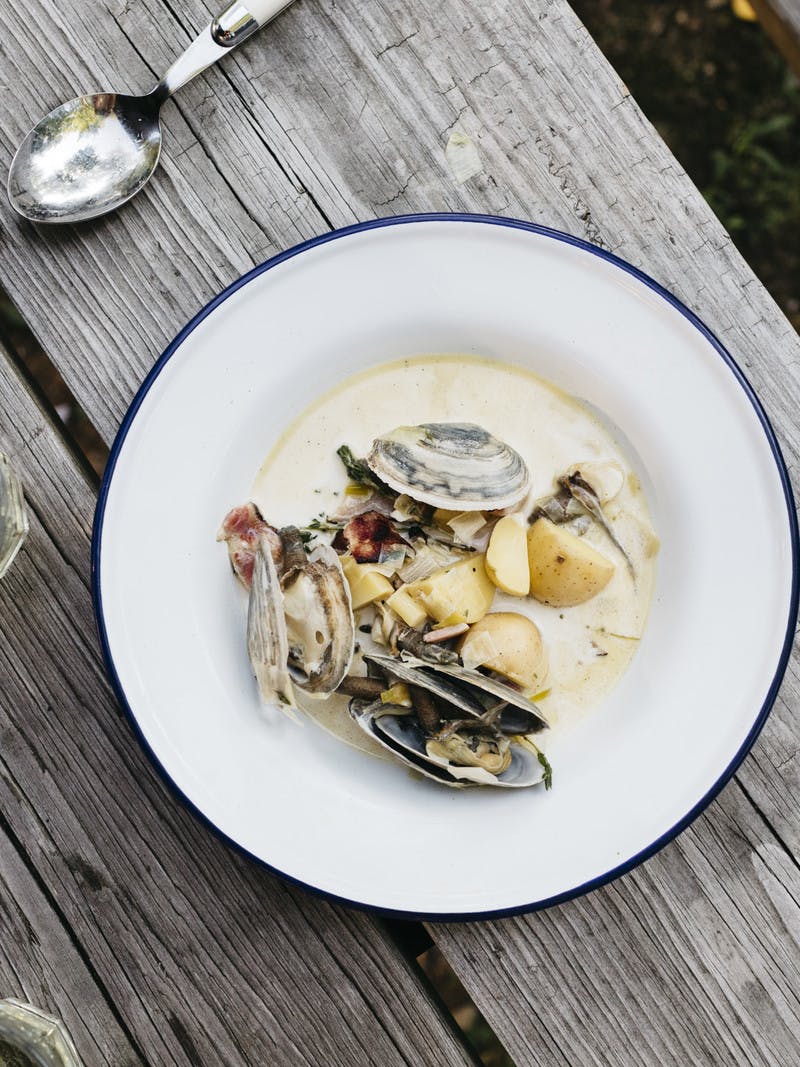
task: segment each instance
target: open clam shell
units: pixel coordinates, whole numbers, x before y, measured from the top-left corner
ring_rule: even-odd
[[[435,672],[431,669],[431,665],[418,660],[410,661],[401,658],[364,653],[365,661],[392,675],[401,681],[424,689],[461,711],[476,718],[484,714],[486,709],[479,696],[457,680]]]
[[[466,423],[429,423],[416,426],[403,426],[375,439],[366,461],[371,470],[385,483],[398,492],[433,507],[459,511],[495,510],[510,507],[520,502],[527,494],[530,480],[528,470],[521,455],[478,425]]]
[[[350,715],[359,727],[398,761],[427,777],[448,786],[457,788],[467,786],[467,782],[458,780],[445,768],[431,762],[425,753],[425,735],[414,717],[406,713],[406,709],[379,702],[371,703],[355,699],[349,705]],[[387,730],[379,728],[379,721],[384,718],[393,720],[393,725]]]
[[[438,685],[443,677],[469,690],[474,699],[480,703],[482,710],[478,714],[483,714],[499,703],[507,705],[499,716],[498,725],[504,733],[515,734],[535,733],[547,728],[549,724],[534,703],[517,690],[497,679],[456,664],[435,664],[422,661],[403,653],[400,661],[417,672],[414,683],[430,689],[432,684],[430,679],[436,679]],[[384,661],[378,665],[397,672],[392,665],[399,661],[388,657],[372,657]]]
[[[283,574],[279,577],[270,541],[263,533],[256,547],[248,607],[247,636],[249,654],[262,697],[268,703],[279,703],[285,710],[295,705],[292,682],[311,695],[325,695],[334,691],[348,672],[354,654],[355,626],[349,589],[337,555],[328,545],[321,545],[307,556],[297,530],[288,527],[281,531]]]
[[[456,765],[444,756],[432,753],[429,749],[431,739],[406,710],[377,702],[370,704],[352,700],[350,707],[351,715],[356,723],[396,759],[434,780],[451,787],[462,787],[476,785],[505,788],[528,788],[544,781],[545,772],[534,749],[512,738],[508,740],[510,759],[506,768],[500,774],[493,774],[481,767]]]
[[[288,657],[288,639],[279,579],[269,543],[262,537],[255,549],[255,559],[249,594],[247,624],[247,643],[249,656],[262,698],[267,703],[280,705],[285,709],[294,706],[294,697],[287,665]]]
[[[323,695],[333,692],[347,674],[354,654],[355,626],[349,587],[336,552],[327,545],[320,545],[307,557],[300,541],[294,543],[295,528],[285,528],[281,533],[285,555],[289,565],[281,580],[285,624],[288,637],[289,661],[292,677],[298,686],[309,693]]]

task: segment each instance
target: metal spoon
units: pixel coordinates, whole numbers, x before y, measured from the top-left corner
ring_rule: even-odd
[[[78,97],[53,110],[32,129],[20,146],[11,164],[8,182],[8,197],[15,210],[32,222],[72,223],[100,216],[121,206],[145,185],[158,164],[162,141],[159,114],[162,104],[191,79],[236,47],[288,6],[291,0],[234,0],[201,33],[149,94],[140,96],[105,93]]]

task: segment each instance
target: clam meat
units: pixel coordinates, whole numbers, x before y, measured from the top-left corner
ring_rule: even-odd
[[[441,688],[447,683],[469,693],[470,700],[480,709],[477,714],[491,714],[496,716],[500,727],[504,732],[528,734],[538,732],[548,727],[548,723],[534,703],[518,690],[499,679],[476,670],[466,668],[456,663],[433,663],[417,659],[404,652],[399,661],[385,657],[370,657],[371,662],[380,662],[380,667],[416,685],[433,690]],[[451,696],[450,701],[465,710],[471,710]]]
[[[513,449],[478,425],[467,423],[429,423],[416,426],[403,426],[375,439],[365,462],[378,478],[397,492],[432,507],[457,511],[492,511],[510,507],[521,502],[529,490],[530,476],[522,457]]]
[[[240,551],[252,552],[253,560],[250,573],[247,627],[248,652],[262,698],[285,709],[295,706],[293,683],[313,696],[331,694],[346,676],[354,654],[355,626],[349,590],[338,556],[332,548],[322,543],[308,555],[297,528],[287,527],[278,533],[268,526],[271,536],[263,530],[258,537],[248,539]]]
[[[289,526],[281,531],[284,554],[284,572],[281,578],[284,612],[289,649],[288,660],[293,680],[308,693],[323,695],[334,692],[347,673],[354,654],[355,628],[349,588],[336,552],[329,546],[320,544],[307,556],[298,529]]]
[[[600,526],[623,557],[632,577],[636,577],[632,560],[613,530],[603,509],[603,502],[612,499],[619,491],[616,469],[610,464],[594,464],[590,470],[594,477],[593,482],[584,476],[577,464],[557,479],[558,491],[551,496],[537,502],[531,515],[532,522],[541,515],[558,525],[582,516],[588,516]]]
[[[507,737],[478,722],[459,722],[433,733],[426,731],[414,716],[403,709],[377,702],[370,704],[355,700],[350,705],[351,716],[360,727],[397,760],[438,782],[455,788],[478,785],[506,788],[525,788],[545,781],[546,764],[541,761],[535,747],[524,738]]]

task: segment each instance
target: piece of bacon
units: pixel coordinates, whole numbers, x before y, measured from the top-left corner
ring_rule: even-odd
[[[280,537],[277,531],[266,522],[254,504],[249,502],[243,505],[232,508],[225,517],[217,535],[217,541],[226,541],[231,564],[236,575],[246,588],[250,588],[254,566],[256,549],[261,538],[266,539],[279,572],[281,568],[283,551]]]
[[[336,536],[332,546],[338,551],[349,551],[358,563],[380,562],[392,548],[406,543],[398,533],[390,519],[377,511],[373,510],[353,517]]]

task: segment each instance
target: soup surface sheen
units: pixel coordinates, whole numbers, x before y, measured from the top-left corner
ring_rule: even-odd
[[[554,479],[572,465],[603,460],[619,463],[626,475],[621,491],[603,509],[634,565],[635,581],[605,532],[594,522],[583,537],[617,565],[613,578],[599,594],[582,604],[562,609],[497,591],[491,611],[521,611],[538,625],[548,654],[549,668],[544,698],[537,703],[552,728],[540,737],[544,750],[555,734],[570,727],[605,697],[629,665],[643,631],[652,597],[657,547],[646,500],[637,476],[612,431],[582,404],[524,368],[463,355],[420,356],[376,367],[350,378],[312,404],[287,428],[266,458],[251,489],[250,497],[270,524],[305,526],[311,519],[337,512],[347,480],[335,449],[347,443],[358,457],[367,453],[374,438],[398,426],[431,422],[474,422],[518,450],[531,471],[532,487],[523,514],[529,514],[532,502],[555,491]],[[323,727],[354,746],[380,756],[382,752],[348,719],[347,698],[335,695],[321,702],[297,693],[304,709]],[[368,636],[357,634],[364,647],[371,644]]]

